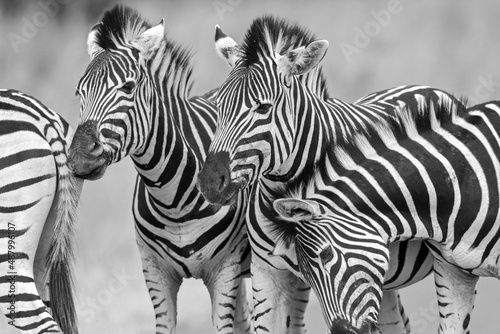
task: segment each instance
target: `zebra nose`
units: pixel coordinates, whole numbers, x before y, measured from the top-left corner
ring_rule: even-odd
[[[90,159],[95,158],[101,156],[104,150],[103,145],[99,139],[97,128],[97,122],[93,121],[87,121],[77,127],[70,149],[70,151],[83,155]]]
[[[332,334],[359,334],[359,333],[356,328],[351,325],[347,320],[343,319],[335,319],[332,323],[329,333]]]
[[[361,328],[357,329],[346,320],[344,319],[335,319],[332,323],[330,330],[330,334],[382,334],[375,322],[368,320],[364,321]]]
[[[73,138],[69,151],[69,158],[71,167],[74,173],[79,177],[89,179],[98,179],[103,175],[111,158],[110,154],[105,151],[103,144],[99,139],[97,127],[97,122],[92,121],[88,121],[79,125]]]
[[[102,143],[98,140],[95,140],[88,142],[86,146],[87,146],[85,151],[91,156],[94,157],[99,157],[103,152],[104,151]]]
[[[229,161],[229,154],[226,152],[219,152],[214,154],[210,153],[207,157],[202,169],[198,176],[198,186],[203,195],[210,201],[214,196],[213,200],[216,201],[216,198],[226,189],[230,182]]]

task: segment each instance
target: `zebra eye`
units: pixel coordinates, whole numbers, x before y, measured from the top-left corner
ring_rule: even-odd
[[[322,262],[325,264],[332,260],[334,256],[333,253],[332,247],[330,246],[326,247],[328,248],[323,249],[319,255]]]
[[[131,94],[134,89],[136,85],[135,81],[129,80],[127,81],[126,81],[120,89],[122,91],[127,94]]]
[[[272,106],[272,104],[268,103],[260,103],[258,107],[256,109],[257,112],[262,113],[266,113]]]

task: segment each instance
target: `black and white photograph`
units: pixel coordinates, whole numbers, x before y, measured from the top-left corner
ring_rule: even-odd
[[[0,0],[0,314],[0,334],[39,333],[84,334],[299,334],[312,333],[345,334],[498,334],[500,299],[500,7],[497,0],[358,0]]]

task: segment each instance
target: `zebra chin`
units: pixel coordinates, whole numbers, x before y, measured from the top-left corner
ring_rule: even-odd
[[[237,200],[239,191],[240,191],[243,185],[239,182],[232,182],[221,191],[213,190],[209,188],[205,188],[198,182],[198,187],[204,197],[210,204],[214,205],[218,205],[225,206],[233,204]]]
[[[79,178],[87,180],[98,180],[104,175],[108,165],[109,165],[109,159],[105,158],[101,158],[96,161],[90,162],[76,163],[72,160],[70,164],[74,174]]]
[[[376,323],[370,320],[365,320],[360,328],[358,329],[351,325],[347,320],[343,319],[337,319],[332,322],[329,333],[332,334],[382,334]]]

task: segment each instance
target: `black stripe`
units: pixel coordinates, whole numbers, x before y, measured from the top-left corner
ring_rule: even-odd
[[[27,187],[51,178],[56,177],[56,174],[47,174],[40,176],[23,180],[21,181],[11,183],[6,185],[2,187],[0,187],[0,194],[9,192],[20,189],[21,188]]]
[[[27,210],[39,203],[42,200],[40,199],[39,199],[35,201],[24,205],[14,206],[8,207],[0,206],[0,213],[6,213],[4,214],[10,213],[19,212]]]

